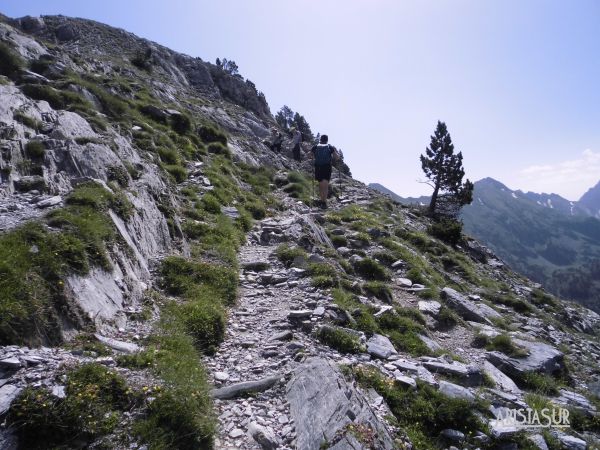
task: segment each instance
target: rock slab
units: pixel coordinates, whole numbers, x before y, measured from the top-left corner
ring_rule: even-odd
[[[466,320],[470,320],[475,322],[491,324],[490,319],[501,318],[501,314],[496,311],[492,308],[482,303],[475,303],[453,289],[446,287],[441,291],[441,295],[447,304]]]
[[[338,369],[325,359],[315,357],[309,359],[295,370],[291,379],[287,386],[287,398],[290,404],[291,416],[296,427],[297,439],[296,448],[307,450],[318,450],[327,442],[330,448],[368,449],[365,445],[356,441],[346,426],[354,423],[367,426],[374,431],[374,439],[373,448],[390,450],[395,447],[389,430],[374,414],[365,398],[351,384],[347,383]]]

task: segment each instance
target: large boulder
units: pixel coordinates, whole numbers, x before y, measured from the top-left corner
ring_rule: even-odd
[[[387,359],[391,356],[398,353],[397,352],[390,340],[386,337],[378,334],[374,334],[367,342],[367,352],[373,356],[383,359]]]
[[[347,382],[337,368],[331,363],[321,358],[311,358],[296,369],[287,387],[287,398],[290,404],[290,411],[296,428],[297,438],[296,448],[307,450],[318,450],[328,443],[328,448],[345,449],[394,449],[394,444],[390,431],[375,415],[363,395]],[[372,430],[374,442],[362,443],[353,435],[351,424]]]
[[[529,356],[523,357],[510,357],[498,351],[487,352],[486,357],[496,367],[509,376],[519,378],[529,372],[537,372],[547,374],[554,374],[564,369],[564,354],[557,349],[547,344],[540,342],[532,342],[514,338],[513,340],[514,344],[527,350]]]
[[[482,368],[484,373],[492,380],[497,388],[505,392],[508,392],[514,394],[521,394],[521,391],[511,378],[510,378],[488,361],[484,361]]]
[[[446,287],[441,292],[442,299],[444,299],[447,305],[453,309],[462,317],[466,320],[482,323],[492,324],[491,323],[490,319],[497,319],[502,318],[500,314],[492,308],[482,303],[475,303],[453,289]]]

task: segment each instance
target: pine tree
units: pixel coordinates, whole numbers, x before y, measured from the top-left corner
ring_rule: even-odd
[[[310,126],[306,120],[303,116],[296,112],[294,115],[293,122],[297,129],[301,132],[303,141],[304,142],[312,143],[314,140],[314,136],[311,130]]]
[[[294,116],[294,112],[285,104],[275,116],[275,119],[279,126],[285,130],[289,129],[293,122]]]
[[[462,164],[462,152],[454,153],[454,147],[445,123],[438,121],[436,129],[429,145],[426,149],[426,155],[420,156],[423,171],[434,189],[429,206],[429,213],[433,215],[440,214],[452,217],[457,217],[461,207],[472,202],[473,184],[467,179],[463,185],[462,181],[465,173]]]

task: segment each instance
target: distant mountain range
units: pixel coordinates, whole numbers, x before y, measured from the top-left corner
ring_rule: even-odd
[[[493,178],[486,178],[474,183],[473,203],[463,208],[462,215],[465,232],[475,237],[488,246],[512,267],[532,279],[541,283],[550,291],[562,297],[575,300],[595,310],[600,312],[600,219],[600,182],[575,202],[567,200],[556,194],[541,194],[530,192],[514,191]],[[390,195],[393,199],[406,204],[429,204],[429,197],[403,198],[379,184],[371,184],[370,187]]]

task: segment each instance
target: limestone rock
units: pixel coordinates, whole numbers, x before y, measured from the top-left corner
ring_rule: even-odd
[[[4,415],[8,410],[12,402],[19,394],[23,389],[13,384],[8,384],[0,387],[0,417]]]
[[[493,381],[496,387],[501,390],[507,392],[515,394],[521,394],[521,391],[511,378],[510,378],[488,361],[484,361],[482,368],[484,373],[488,375]]]
[[[483,378],[481,371],[477,366],[472,365],[468,365],[455,361],[448,363],[432,360],[429,361],[425,360],[422,365],[432,372],[445,374],[460,379],[461,383],[467,386],[477,386],[481,385]]]
[[[548,374],[552,374],[561,370],[564,366],[564,356],[562,352],[547,344],[540,342],[532,342],[519,339],[513,339],[514,344],[526,349],[530,355],[520,358],[510,357],[497,351],[487,352],[486,357],[491,363],[507,375],[518,378],[527,372],[540,372]]]
[[[251,422],[248,427],[248,432],[256,442],[260,445],[263,450],[273,450],[278,448],[281,444],[279,440],[272,431],[262,426],[255,422]]]
[[[235,384],[216,389],[211,392],[212,397],[218,399],[229,399],[237,397],[237,396],[250,393],[261,392],[271,388],[281,379],[281,375],[275,375],[255,381],[245,382]]]
[[[475,303],[469,300],[461,294],[451,288],[445,287],[440,294],[447,304],[466,320],[473,320],[471,321],[491,324],[490,319],[494,318],[498,318],[502,317],[499,313],[490,307],[482,303]]]
[[[387,359],[391,356],[397,353],[397,352],[390,340],[386,337],[378,334],[374,334],[367,342],[367,352],[373,356],[383,359]]]
[[[128,354],[139,352],[140,348],[137,344],[125,342],[103,336],[98,333],[95,333],[94,336],[102,343],[115,350],[125,353],[130,353]]]
[[[438,302],[433,300],[431,301],[419,301],[418,304],[418,309],[423,313],[431,315],[436,318],[439,313],[441,308],[441,304]]]
[[[296,427],[297,439],[296,448],[308,450],[319,450],[326,441],[332,448],[341,448],[368,449],[364,445],[352,438],[351,431],[347,430],[347,426],[354,423],[369,426],[374,432],[374,449],[394,449],[392,437],[386,426],[377,419],[366,400],[352,385],[347,383],[337,368],[322,358],[311,358],[296,369],[287,387],[287,398],[290,404],[291,416]],[[353,443],[354,447],[348,447],[344,441]]]
[[[467,400],[471,402],[475,400],[474,394],[468,389],[464,387],[445,381],[439,381],[439,391],[443,394],[449,397]]]

